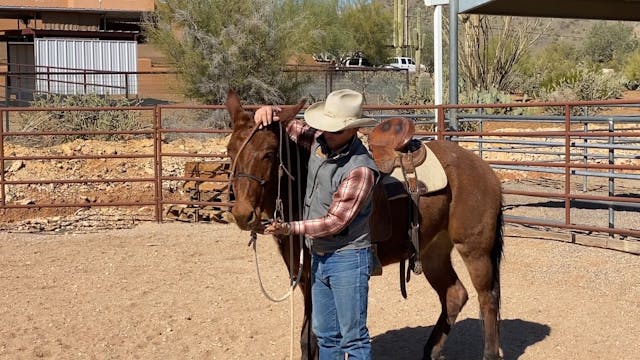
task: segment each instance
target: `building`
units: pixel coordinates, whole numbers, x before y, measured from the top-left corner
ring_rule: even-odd
[[[103,94],[137,94],[138,80],[135,74],[125,75],[106,72],[130,72],[149,71],[151,67],[151,58],[157,55],[142,42],[141,22],[145,13],[154,12],[155,6],[154,0],[0,0],[0,71],[9,72],[0,82],[5,82],[3,97],[7,99],[31,99],[34,92],[44,92],[70,94],[91,92]]]

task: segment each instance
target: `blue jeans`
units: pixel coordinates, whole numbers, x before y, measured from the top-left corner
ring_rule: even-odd
[[[312,264],[312,328],[318,340],[320,360],[343,360],[346,352],[350,360],[363,359],[371,359],[371,346],[369,332],[366,325],[371,256],[370,247],[365,249],[347,250],[321,255],[313,253]]]

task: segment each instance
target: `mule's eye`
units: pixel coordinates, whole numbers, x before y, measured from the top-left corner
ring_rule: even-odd
[[[275,158],[275,153],[273,152],[268,152],[263,155],[263,160],[271,160]]]

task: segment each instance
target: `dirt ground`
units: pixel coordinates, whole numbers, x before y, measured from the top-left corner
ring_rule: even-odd
[[[296,291],[292,302],[271,303],[260,291],[253,251],[247,245],[249,236],[232,225],[171,223],[159,224],[147,222],[130,229],[68,234],[0,232],[0,350],[0,359],[276,359],[299,358],[297,336],[301,315],[301,295]],[[639,350],[640,326],[640,262],[637,255],[548,240],[548,234],[509,225],[506,229],[504,262],[502,268],[502,310],[501,339],[505,359],[636,359]],[[423,344],[437,318],[439,305],[435,293],[421,277],[414,277],[408,285],[409,298],[404,301],[399,290],[397,265],[385,267],[384,274],[371,280],[369,323],[375,359],[420,359]],[[482,346],[477,299],[459,258],[454,256],[456,268],[470,291],[469,302],[461,314],[445,349],[447,359],[480,359]],[[268,292],[276,298],[287,291],[286,271],[270,237],[259,237],[257,251],[261,274]]]

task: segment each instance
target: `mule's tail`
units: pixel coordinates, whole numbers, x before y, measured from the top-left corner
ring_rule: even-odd
[[[503,229],[504,225],[503,220],[503,211],[502,206],[498,213],[496,221],[496,226],[493,247],[491,251],[491,261],[493,269],[493,279],[492,290],[497,300],[498,308],[500,308],[501,297],[500,290],[500,266],[503,255]],[[498,312],[498,318],[500,318],[499,311]]]

